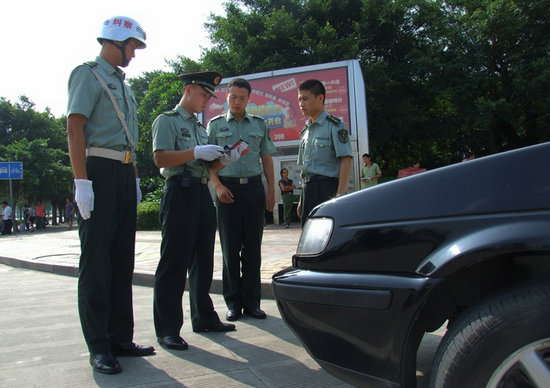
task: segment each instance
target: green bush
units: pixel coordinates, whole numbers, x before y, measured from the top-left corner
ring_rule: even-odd
[[[157,201],[143,201],[138,205],[137,212],[137,230],[160,230],[161,228],[159,217],[159,213],[160,203]]]

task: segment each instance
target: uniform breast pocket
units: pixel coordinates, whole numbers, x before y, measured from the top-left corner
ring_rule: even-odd
[[[330,148],[331,144],[330,138],[326,137],[319,137],[314,139],[313,145],[317,148]]]
[[[317,137],[319,138],[315,138],[313,142],[313,146],[316,152],[320,155],[330,154],[331,150],[331,142],[330,138],[326,137]]]
[[[222,132],[218,132],[216,135],[216,141],[217,145],[223,146],[228,145],[232,145],[232,140],[231,140],[233,135],[231,131],[226,131]]]
[[[191,135],[187,133],[183,133],[179,130],[176,137],[176,149],[181,150],[185,150],[195,146],[197,144],[194,144]]]
[[[248,141],[249,145],[257,149],[259,148],[263,137],[263,133],[259,132],[252,132],[250,133],[249,134]]]

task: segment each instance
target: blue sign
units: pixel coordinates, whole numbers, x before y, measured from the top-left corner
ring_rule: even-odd
[[[23,179],[23,162],[0,162],[0,180],[17,179]]]

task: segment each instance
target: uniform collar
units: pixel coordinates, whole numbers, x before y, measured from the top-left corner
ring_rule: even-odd
[[[226,121],[228,121],[233,120],[238,121],[229,109],[226,114]],[[246,110],[245,113],[243,117],[243,120],[246,119],[249,121],[250,121],[250,117],[251,118],[248,112]]]
[[[190,113],[184,108],[180,105],[179,104],[175,107],[174,111],[175,110],[179,113],[182,118],[186,120],[188,119],[197,120],[196,116],[195,115]]]
[[[324,121],[325,121],[328,114],[324,109],[323,111],[319,116],[315,122],[312,122],[310,117],[308,120],[305,127],[308,128],[313,125],[315,124],[319,125],[323,125]]]
[[[121,70],[117,68],[118,69],[116,69],[103,58],[100,56],[98,56],[95,61],[97,62],[100,67],[104,69],[105,72],[110,75],[114,75],[120,79],[120,80],[124,81],[125,77],[125,73]]]

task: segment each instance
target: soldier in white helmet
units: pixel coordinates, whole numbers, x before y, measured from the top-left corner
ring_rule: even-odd
[[[100,54],[96,59],[76,67],[70,75],[68,91],[67,129],[70,158],[75,180],[75,197],[79,210],[79,233],[81,244],[81,254],[79,266],[78,299],[79,312],[83,332],[90,354],[90,363],[95,371],[110,374],[122,371],[116,356],[144,356],[154,353],[154,347],[137,345],[133,341],[132,275],[133,276],[136,221],[136,211],[141,195],[135,159],[135,148],[138,140],[137,105],[133,92],[124,81],[124,73],[120,67],[126,67],[135,55],[135,50],[145,48],[146,34],[138,22],[126,16],[116,16],[105,21],[97,38],[101,46]]]

